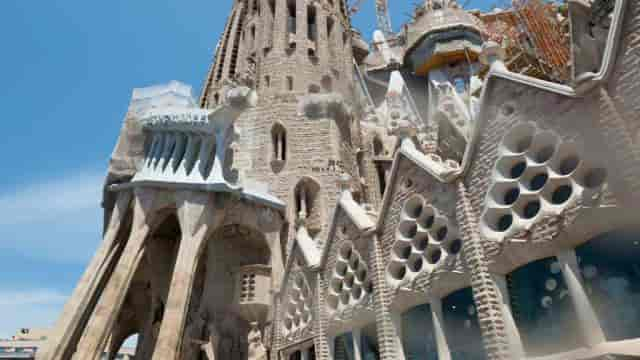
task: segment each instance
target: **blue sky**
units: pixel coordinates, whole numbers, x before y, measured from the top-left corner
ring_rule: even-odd
[[[0,106],[2,110],[0,152],[3,156],[0,165],[0,338],[10,337],[19,327],[46,327],[52,325],[101,238],[102,215],[100,205],[102,180],[133,88],[176,80],[190,84],[199,91],[231,5],[232,0],[111,0],[102,2],[79,0],[50,1],[3,0],[0,15],[0,31],[3,51],[0,57]],[[354,19],[354,23],[368,39],[374,27],[373,0],[365,0],[362,10]],[[392,20],[396,26],[408,18],[413,1],[390,0]],[[486,0],[472,0],[468,7],[485,8],[491,4]]]

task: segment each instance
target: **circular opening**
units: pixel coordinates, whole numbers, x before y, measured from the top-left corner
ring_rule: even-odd
[[[503,232],[509,229],[511,226],[513,222],[513,216],[510,214],[505,214],[498,218],[498,219],[495,225],[495,230],[500,231],[498,232]]]
[[[566,184],[568,185],[563,185],[559,187],[553,192],[552,197],[552,203],[557,205],[562,204],[569,200],[572,194],[572,189],[571,185]]]
[[[462,247],[462,243],[461,239],[455,239],[451,244],[449,248],[449,253],[453,254],[454,255],[459,253]]]
[[[421,218],[420,224],[422,228],[428,229],[432,227],[434,223],[435,219],[436,218],[432,215],[430,215],[422,219]]]
[[[354,278],[353,274],[347,274],[345,277],[344,281],[344,285],[349,288],[350,288],[353,286],[354,282]]]
[[[585,175],[584,178],[584,183],[585,187],[590,188],[595,188],[601,186],[605,182],[607,174],[606,170],[603,168],[597,168],[589,170]]]
[[[362,294],[362,290],[359,286],[352,288],[352,295],[355,300],[361,299],[360,298]]]
[[[555,147],[552,145],[548,145],[536,152],[533,158],[538,163],[544,163],[548,161],[553,155],[555,151]]]
[[[389,269],[389,272],[393,278],[397,280],[403,280],[406,274],[406,269],[404,265],[400,263],[392,263]]]
[[[417,226],[415,222],[402,222],[400,226],[400,231],[403,236],[407,238],[413,238],[417,233]]]
[[[411,247],[409,244],[405,243],[398,243],[395,247],[395,252],[398,257],[402,259],[408,259],[411,253]]]
[[[343,262],[339,261],[336,264],[336,273],[340,276],[345,276],[345,275],[347,271],[347,264]]]
[[[414,247],[417,251],[424,251],[426,248],[428,244],[428,238],[426,237],[422,237],[420,238],[416,238],[413,243]]]
[[[435,264],[441,259],[442,255],[442,253],[440,249],[434,249],[429,255],[428,260],[431,264]]]
[[[350,258],[352,253],[352,249],[350,245],[348,243],[341,248],[340,253],[341,256],[344,260],[349,261]]]
[[[576,156],[569,156],[561,161],[560,166],[558,170],[561,175],[568,175],[575,171],[578,166],[580,161],[578,157]]]
[[[354,255],[351,260],[350,265],[351,269],[355,269],[354,270],[358,268],[360,261],[358,257]]]
[[[423,203],[421,197],[417,196],[414,196],[405,202],[404,209],[406,215],[412,218],[417,218],[421,215],[423,208]]]
[[[364,282],[366,277],[366,269],[362,268],[360,268],[356,274],[357,279],[361,282]]]
[[[342,304],[345,305],[349,304],[349,298],[350,296],[348,292],[345,292],[340,295],[340,299]]]
[[[524,208],[523,214],[524,218],[529,219],[530,219],[534,217],[539,213],[541,206],[540,202],[536,200],[537,201],[532,201],[526,204]]]
[[[417,257],[409,264],[411,271],[415,272],[419,272],[422,268],[423,264],[423,262],[422,258],[418,257]]]
[[[520,194],[520,192],[519,188],[512,188],[505,193],[503,200],[505,205],[511,205],[516,202]]]
[[[341,280],[337,279],[334,278],[331,283],[332,290],[336,292],[336,293],[340,293],[342,291],[343,285]]]
[[[533,191],[537,191],[543,188],[545,185],[548,179],[548,175],[545,173],[535,175],[530,181],[529,184],[529,189]]]
[[[443,226],[438,230],[436,235],[438,240],[439,241],[443,241],[446,237],[448,233],[448,230],[446,226]]]
[[[521,161],[513,165],[510,170],[509,174],[510,178],[514,179],[518,178],[523,174],[526,169],[527,165],[525,161]]]

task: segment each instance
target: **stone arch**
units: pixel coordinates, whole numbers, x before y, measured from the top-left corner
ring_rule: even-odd
[[[293,200],[294,217],[299,222],[304,224],[312,237],[321,231],[323,224],[323,208],[321,192],[321,187],[317,181],[310,177],[304,177],[299,180],[294,189]]]

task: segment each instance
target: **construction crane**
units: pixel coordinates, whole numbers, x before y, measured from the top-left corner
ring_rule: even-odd
[[[392,27],[388,9],[387,0],[375,0],[375,5],[377,24],[377,28],[382,31],[386,38],[393,36]],[[362,4],[365,0],[356,0],[350,7],[349,14],[353,15],[359,11]]]

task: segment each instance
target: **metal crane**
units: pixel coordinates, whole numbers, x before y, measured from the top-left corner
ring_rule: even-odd
[[[391,22],[388,9],[387,0],[375,0],[375,5],[377,24],[377,28],[383,32],[386,37],[392,37],[393,33]],[[364,0],[356,0],[350,8],[350,16],[358,12],[360,7]]]

